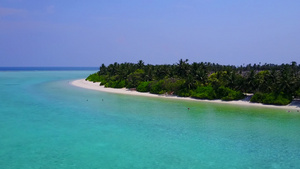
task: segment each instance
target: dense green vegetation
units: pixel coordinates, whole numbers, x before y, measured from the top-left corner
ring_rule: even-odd
[[[106,87],[119,88],[135,88],[140,92],[148,92],[156,94],[171,94],[184,97],[191,97],[201,99],[220,99],[226,101],[244,99],[244,93],[255,93],[250,101],[267,104],[285,105],[290,103],[294,97],[300,97],[300,73],[299,75],[300,66],[295,62],[288,64],[277,65],[273,64],[258,64],[242,66],[222,65],[206,62],[188,64],[188,60],[181,60],[177,63],[172,65],[145,65],[143,61],[139,61],[137,64],[131,63],[116,63],[106,66],[102,64],[99,71],[86,78],[90,81],[99,82]]]

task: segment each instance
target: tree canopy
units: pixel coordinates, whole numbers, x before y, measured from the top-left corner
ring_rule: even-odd
[[[231,100],[238,100],[244,98],[243,93],[255,93],[250,101],[268,104],[286,105],[290,103],[294,97],[300,97],[300,66],[296,63],[276,65],[277,64],[250,64],[243,66],[223,65],[207,62],[195,63],[189,64],[187,59],[185,60],[180,59],[179,62],[171,65],[156,65],[146,64],[141,60],[136,63],[116,63],[105,66],[103,63],[100,67],[99,71],[86,78],[90,81],[99,82],[106,87],[119,88],[136,88],[137,91],[161,94],[167,93],[187,97],[192,97],[202,99],[220,99],[228,101]]]

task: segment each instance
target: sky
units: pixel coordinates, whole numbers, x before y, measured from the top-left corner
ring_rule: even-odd
[[[49,0],[45,1],[29,0],[0,0],[0,67],[20,66],[24,67],[31,66],[64,66],[97,67],[102,64],[130,62],[135,63],[142,59],[146,64],[175,64],[181,59],[189,59],[189,62],[210,62],[228,65],[236,65],[260,63],[273,63],[278,64],[295,62],[300,63],[300,1],[296,0],[249,0],[245,1],[239,0],[91,0],[87,1],[79,0]]]

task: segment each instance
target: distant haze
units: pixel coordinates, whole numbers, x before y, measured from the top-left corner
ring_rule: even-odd
[[[108,64],[115,62],[137,62],[142,59],[146,64],[174,64],[180,59],[187,59],[191,62],[212,62],[222,64],[240,65],[251,63],[271,63],[280,64],[295,61],[300,64],[300,1],[294,0],[253,0],[249,1],[235,0],[190,0],[186,1],[178,0],[128,0],[100,1],[96,0],[84,1],[68,1],[58,0],[48,1],[26,0],[2,0],[0,4],[0,66],[98,66],[103,63]]]

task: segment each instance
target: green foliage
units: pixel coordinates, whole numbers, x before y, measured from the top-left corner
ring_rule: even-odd
[[[229,83],[229,76],[227,71],[218,71],[220,72],[212,73],[208,78],[209,83],[213,86],[211,87],[214,87],[216,89],[220,87],[221,86],[227,86]]]
[[[263,102],[264,97],[265,97],[263,93],[258,92],[256,93],[251,97],[250,102],[261,103]]]
[[[136,70],[132,73],[129,74],[127,80],[127,85],[126,87],[130,88],[137,87],[139,83],[140,84],[143,80],[143,78],[145,74],[145,71],[141,69],[138,69]]]
[[[201,86],[197,87],[197,89],[193,91],[191,97],[201,99],[207,99],[212,100],[217,98],[216,95],[216,94],[212,86]]]
[[[101,75],[100,78],[100,86],[105,85],[107,82],[108,84],[108,76],[107,75],[103,76],[105,75]]]
[[[93,73],[95,74],[90,74],[86,79],[86,80],[94,82],[100,82],[101,80],[100,75],[99,77],[98,73]]]
[[[166,78],[168,79],[164,79],[157,81],[152,81],[149,85],[150,90],[149,88],[150,93],[159,94],[163,94],[167,92],[172,92],[177,93],[177,91],[181,88],[184,83],[184,80],[182,80],[171,78]]]
[[[242,66],[237,67],[228,65],[221,65],[207,62],[195,63],[189,64],[187,60],[180,59],[178,63],[171,65],[147,65],[141,60],[137,63],[114,63],[107,66],[103,64],[100,66],[100,70],[96,73],[89,75],[86,80],[97,82],[102,82],[99,84],[107,87],[120,88],[124,87],[131,88],[137,88],[137,91],[144,92],[150,91],[151,93],[160,94],[167,92],[180,96],[208,99],[235,100],[244,98],[243,92],[256,93],[251,100],[257,102],[268,104],[286,104],[290,102],[292,97],[300,97],[300,66],[295,62],[288,64],[277,65],[273,64],[258,64]]]
[[[116,88],[114,87],[118,84],[117,83],[116,81],[110,81],[106,83],[103,85],[106,87]]]
[[[222,86],[220,87],[216,90],[216,94],[218,98],[221,98],[227,96],[231,91],[232,90],[226,87]]]
[[[178,79],[172,78],[167,78],[169,79],[164,79],[162,83],[162,86],[163,90],[169,91],[170,92],[175,92],[179,90],[185,82],[186,81]]]
[[[164,81],[162,80],[158,81],[154,81],[150,83],[150,93],[157,94],[162,94],[164,91],[162,87],[162,85]]]
[[[104,78],[100,80],[100,86],[105,85],[107,82],[108,81]]]
[[[143,92],[149,92],[150,88],[149,84],[151,83],[149,82],[141,82],[136,89],[138,90],[136,91]]]
[[[245,97],[242,92],[238,91],[231,90],[231,92],[229,92],[227,96],[222,97],[221,100],[228,101],[235,100],[239,100],[244,98]]]
[[[282,93],[277,94],[275,93],[259,93],[259,92],[254,94],[250,101],[253,102],[261,103],[266,104],[282,105],[286,105],[290,103],[292,101],[292,97],[284,94]]]
[[[185,89],[181,89],[174,93],[177,95],[181,97],[190,97],[192,93],[192,90],[190,90],[183,88]]]
[[[296,98],[297,97],[300,97],[300,87],[295,93]]]
[[[120,80],[122,81],[110,81],[104,84],[106,85],[103,86],[107,87],[116,88],[124,88],[125,86],[125,80]]]
[[[124,88],[126,85],[125,80],[122,80],[118,82],[115,88]]]
[[[229,88],[222,86],[220,87],[219,87],[216,93],[217,93],[217,98],[221,98],[220,99],[225,101],[238,100],[244,98],[244,96],[242,92],[233,90]]]

